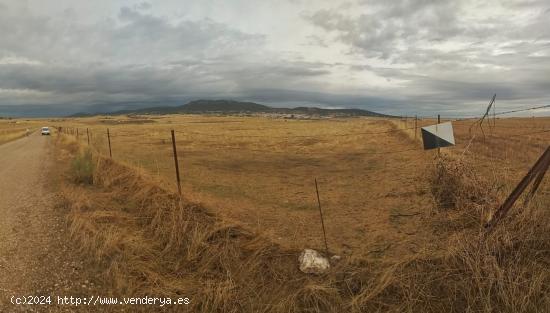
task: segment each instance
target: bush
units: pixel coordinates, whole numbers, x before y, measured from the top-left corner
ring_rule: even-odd
[[[95,168],[93,163],[92,154],[90,150],[87,149],[78,153],[71,163],[71,174],[73,181],[77,183],[88,184],[93,184],[93,180],[94,172]]]
[[[485,207],[493,207],[498,202],[496,196],[496,188],[495,184],[480,175],[471,164],[467,164],[464,160],[460,160],[454,159],[448,156],[442,156],[436,160],[433,172],[429,178],[431,188],[431,192],[438,208],[445,209],[478,210]]]

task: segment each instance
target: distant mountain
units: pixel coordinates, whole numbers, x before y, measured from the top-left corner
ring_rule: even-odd
[[[167,106],[155,107],[131,110],[124,110],[100,114],[103,115],[116,115],[139,114],[203,114],[214,113],[225,114],[248,113],[263,113],[286,114],[317,115],[325,116],[329,115],[352,116],[364,116],[387,117],[388,115],[378,113],[366,110],[358,109],[327,109],[312,107],[280,108],[274,108],[264,105],[251,102],[245,102],[229,100],[195,100],[181,106]],[[98,115],[98,114],[79,113],[71,116],[74,117],[80,117]]]
[[[231,112],[267,112],[273,110],[270,107],[263,105],[251,102],[243,102],[228,100],[195,100],[197,101],[192,101],[180,107],[182,111],[187,112]]]
[[[294,114],[317,115],[336,115],[334,114],[353,116],[369,116],[388,117],[389,115],[374,112],[366,110],[358,109],[328,109],[313,107],[298,107],[289,109],[285,108],[280,108],[272,109],[280,113]]]

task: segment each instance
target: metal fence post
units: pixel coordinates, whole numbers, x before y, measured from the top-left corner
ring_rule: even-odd
[[[549,146],[515,188],[504,202],[497,210],[490,221],[485,225],[486,231],[486,235],[490,234],[498,223],[501,220],[505,217],[514,204],[532,181],[535,180],[531,190],[526,200],[525,205],[526,205],[530,198],[533,197],[543,178],[550,165],[550,146]]]
[[[174,160],[176,173],[177,184],[178,190],[178,194],[182,195],[181,194],[181,183],[180,178],[179,165],[177,151],[176,145],[175,134],[174,130],[171,130],[171,134],[173,151]]]
[[[415,115],[415,122],[414,126],[415,140],[416,142],[417,136],[417,122],[418,118],[417,120],[417,115]]]
[[[326,257],[329,258],[329,251],[327,242],[325,226],[324,223],[324,219],[322,211],[319,193],[318,186],[316,178],[314,179],[315,183],[316,192],[318,203],[318,205],[320,216],[322,227],[324,239],[326,253]]]
[[[108,139],[109,153],[111,159],[112,157],[111,142],[110,137],[110,133],[108,127],[107,129],[107,135]]]
[[[440,114],[438,114],[438,119],[437,124],[440,124],[441,120],[440,118]],[[438,146],[438,157],[440,154],[440,149]],[[439,144],[438,145],[439,147]]]

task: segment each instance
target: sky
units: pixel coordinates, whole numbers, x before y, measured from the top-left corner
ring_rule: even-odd
[[[497,111],[550,104],[550,0],[452,1],[422,0],[362,0],[348,1],[326,0],[159,0],[150,2],[126,0],[0,0],[0,115],[66,115],[78,112],[100,112],[161,105],[180,105],[194,99],[229,99],[253,101],[277,107],[312,106],[331,108],[358,108],[396,115],[420,115],[468,116],[481,114],[495,93]],[[528,115],[550,115],[550,110],[540,109]]]

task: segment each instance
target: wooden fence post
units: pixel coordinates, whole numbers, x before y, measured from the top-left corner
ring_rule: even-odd
[[[86,128],[87,138],[88,147],[90,144],[90,139],[89,130],[90,129]]]
[[[171,130],[171,134],[173,150],[174,161],[175,163],[176,176],[178,189],[178,194],[181,195],[181,183],[180,178],[179,165],[177,151],[176,145],[175,134],[174,130]]]

